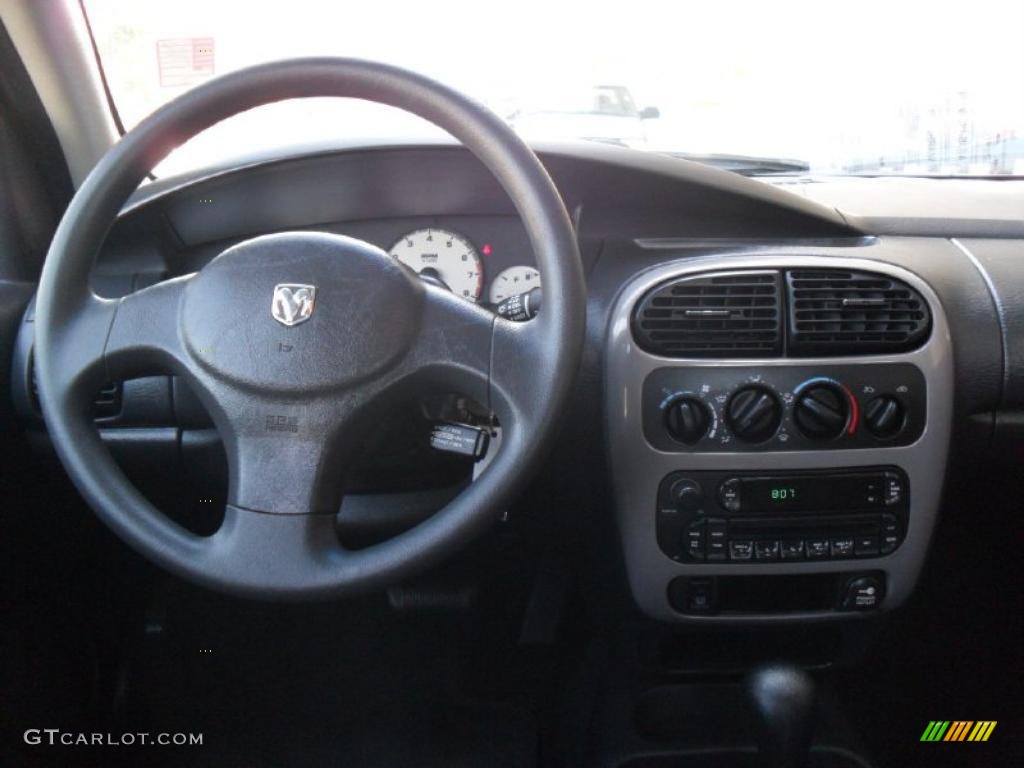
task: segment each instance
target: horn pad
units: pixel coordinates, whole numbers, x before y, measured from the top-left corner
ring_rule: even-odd
[[[247,388],[288,392],[327,390],[348,387],[382,374],[404,356],[416,334],[425,290],[420,280],[387,253],[366,242],[328,233],[284,233],[255,238],[229,248],[202,269],[186,287],[181,320],[182,333],[190,354],[209,372]]]

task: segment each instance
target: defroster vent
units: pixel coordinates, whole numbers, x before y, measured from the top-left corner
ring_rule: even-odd
[[[849,355],[908,351],[921,345],[927,338],[931,325],[931,318],[927,303],[919,293],[902,281],[877,273],[828,269],[789,270],[786,274],[789,321],[788,350],[792,355]]]
[[[633,316],[633,335],[638,345],[648,352],[667,357],[769,357],[781,354],[782,340],[779,272],[773,271],[743,271],[739,272],[708,273],[673,279],[652,289],[636,305]]]

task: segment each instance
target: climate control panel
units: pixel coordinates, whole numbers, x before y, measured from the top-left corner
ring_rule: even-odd
[[[685,452],[781,451],[872,448],[912,444],[923,434],[927,401],[924,376],[916,366],[904,362],[827,366],[761,366],[756,373],[749,367],[723,366],[662,367],[650,372],[643,384],[643,427],[646,440],[658,450]]]

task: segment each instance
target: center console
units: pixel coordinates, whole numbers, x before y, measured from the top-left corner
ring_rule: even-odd
[[[884,262],[851,258],[824,251],[680,260],[637,275],[620,293],[609,323],[606,352],[606,409],[616,511],[631,589],[639,607],[652,618],[678,622],[776,621],[849,617],[890,609],[908,597],[921,569],[938,511],[951,425],[952,351],[943,310],[931,288],[914,274]]]

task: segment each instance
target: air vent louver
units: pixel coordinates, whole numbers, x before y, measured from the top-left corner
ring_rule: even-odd
[[[788,347],[790,354],[800,356],[824,354],[841,355],[899,352],[915,348],[925,341],[930,330],[931,320],[927,304],[919,293],[903,282],[881,274],[839,270],[808,270],[789,270],[786,275],[789,312],[789,330]]]
[[[742,272],[704,274],[675,279],[654,288],[638,302],[633,314],[633,334],[638,345],[646,351],[666,357],[768,357],[780,354],[782,341],[779,273],[772,271],[746,271]]]

